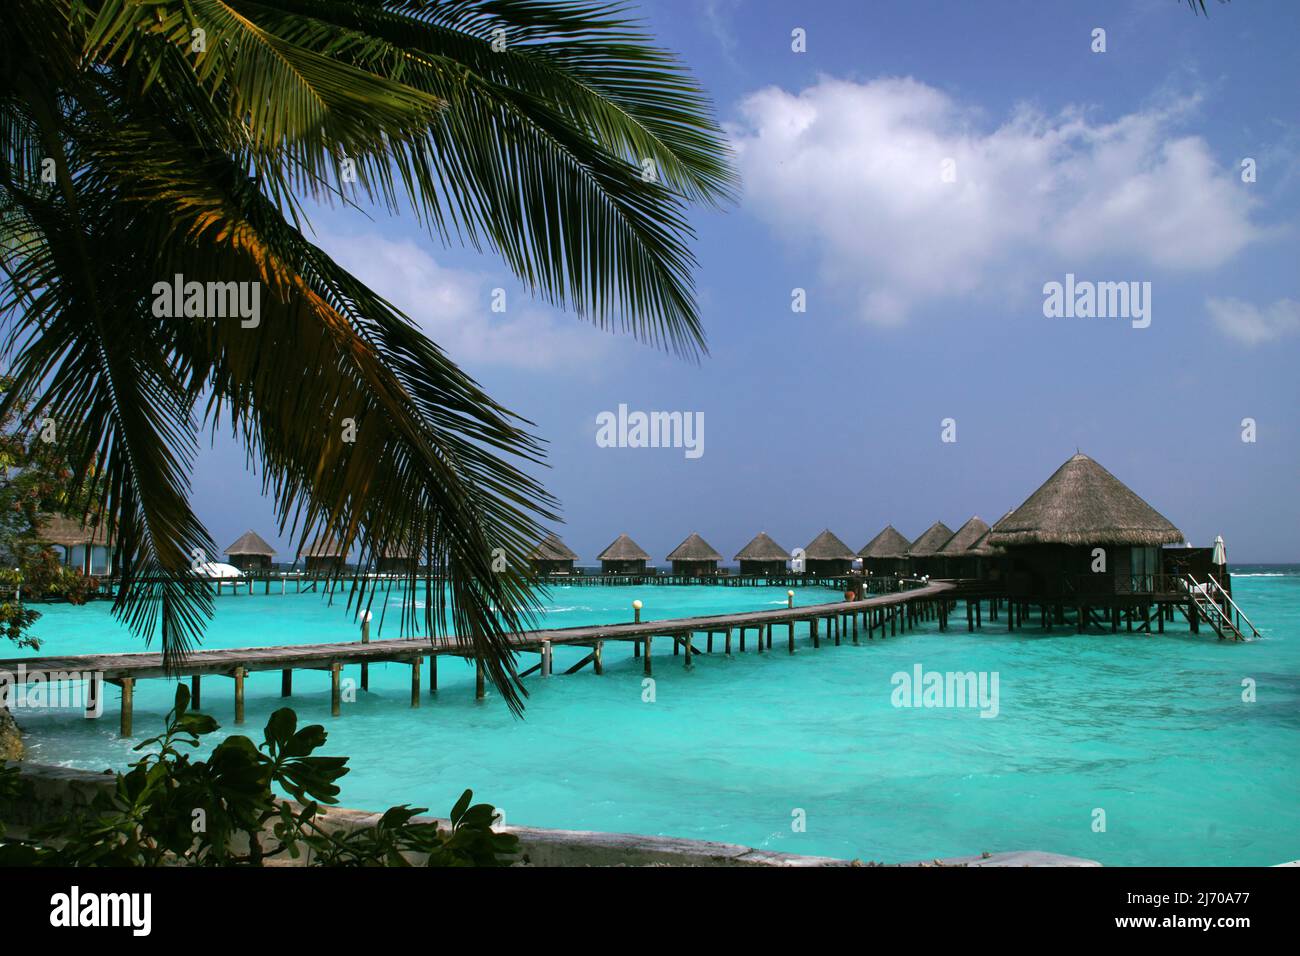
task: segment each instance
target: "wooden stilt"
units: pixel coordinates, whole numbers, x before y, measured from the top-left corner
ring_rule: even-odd
[[[120,715],[120,736],[127,738],[133,736],[133,704],[134,678],[121,678],[120,684],[122,693]]]
[[[292,680],[293,674],[292,669],[282,669],[281,694],[282,697],[288,697],[292,695]]]
[[[486,698],[485,681],[485,673],[483,665],[481,661],[475,660],[476,676],[476,700],[482,700]]]
[[[333,662],[330,667],[331,675],[331,714],[335,717],[339,716],[341,712],[341,664],[338,662]]]
[[[236,667],[233,672],[235,695],[235,715],[234,720],[235,724],[243,724],[245,714],[245,678],[246,672],[243,667]]]
[[[421,690],[420,685],[421,679],[420,674],[423,663],[423,658],[418,656],[412,660],[411,667],[410,707],[418,709],[421,705]]]
[[[201,709],[201,679],[200,675],[193,675],[191,678],[191,692],[190,707],[192,711],[197,711]]]
[[[645,676],[651,676],[652,672],[651,658],[652,640],[652,636],[646,636],[644,646],[644,667],[643,672]]]

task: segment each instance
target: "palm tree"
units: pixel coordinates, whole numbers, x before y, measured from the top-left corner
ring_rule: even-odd
[[[516,710],[521,690],[504,635],[530,623],[538,607],[520,567],[555,503],[525,470],[543,462],[543,446],[528,422],[497,404],[402,314],[304,237],[308,202],[370,203],[415,215],[433,236],[490,248],[538,294],[595,322],[693,359],[706,347],[693,296],[688,204],[720,204],[731,195],[735,177],[707,100],[686,72],[613,6],[564,0],[6,0],[0,35],[0,308],[15,397],[30,397],[32,418],[53,418],[68,461],[115,530],[123,585],[113,610],[177,665],[198,640],[212,608],[190,565],[217,550],[187,499],[200,431],[228,428],[260,466],[281,524],[300,544],[319,531],[359,549],[362,574],[391,549],[421,554],[425,631],[447,630],[484,659],[492,681]],[[260,283],[260,322],[155,316],[155,285],[178,275],[187,281]]]

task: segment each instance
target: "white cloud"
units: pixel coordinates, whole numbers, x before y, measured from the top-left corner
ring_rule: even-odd
[[[458,362],[476,365],[496,365],[526,369],[546,369],[584,365],[607,349],[607,337],[575,317],[538,306],[513,284],[471,271],[444,266],[414,242],[389,240],[373,234],[351,235],[326,234],[318,237],[320,245],[339,263],[406,314],[419,328]],[[492,312],[493,288],[506,288],[506,312]]]
[[[918,306],[958,296],[1039,287],[1063,265],[1082,275],[1091,264],[1140,269],[1210,269],[1227,261],[1263,233],[1249,218],[1255,201],[1212,156],[1203,138],[1173,134],[1174,126],[1197,106],[1194,98],[1164,108],[1132,113],[1109,123],[1093,123],[1078,109],[1050,117],[1022,107],[991,132],[979,129],[977,113],[940,90],[910,78],[879,79],[861,84],[825,78],[796,95],[773,87],[750,94],[741,105],[742,122],[729,127],[746,185],[746,205],[788,238],[813,249],[827,278],[853,288],[865,319],[884,324],[900,323]],[[955,161],[955,181],[945,183],[940,170],[946,159]],[[1142,275],[1108,275],[1100,278],[1137,279]]]
[[[1226,334],[1247,345],[1256,345],[1300,332],[1300,301],[1284,298],[1262,308],[1251,303],[1236,299],[1209,298],[1206,302],[1206,308],[1215,324]]]

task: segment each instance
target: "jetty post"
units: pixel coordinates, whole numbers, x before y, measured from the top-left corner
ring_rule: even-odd
[[[632,602],[632,606],[634,613],[634,623],[641,623],[641,611],[643,604],[638,598]],[[633,641],[634,651],[634,659],[641,655],[641,641]],[[645,650],[648,658],[649,653],[649,638],[645,639]]]
[[[361,644],[368,644],[370,639],[370,623],[372,616],[371,611],[367,610],[362,612],[361,617]],[[368,690],[368,663],[363,661],[360,666],[361,670],[360,677],[360,685],[362,690]]]

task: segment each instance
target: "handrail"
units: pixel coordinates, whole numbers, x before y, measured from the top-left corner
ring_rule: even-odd
[[[1208,591],[1207,586],[1197,581],[1189,572],[1185,577],[1195,588],[1199,589],[1201,597],[1205,598],[1205,604],[1196,599],[1196,593],[1189,588],[1189,594],[1198,608],[1204,612],[1206,606],[1213,607],[1214,611],[1218,616],[1220,622],[1224,624],[1234,633],[1241,637],[1241,632],[1233,623],[1231,619],[1222,608],[1213,599]],[[1219,630],[1218,626],[1207,615],[1207,620]],[[1216,581],[1214,586],[1218,587]]]
[[[1244,620],[1251,629],[1254,637],[1259,637],[1260,635],[1258,630],[1236,603],[1232,597],[1213,576],[1207,572],[1208,579],[1223,596],[1236,613],[1239,620]]]

